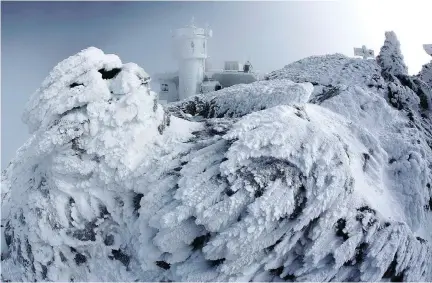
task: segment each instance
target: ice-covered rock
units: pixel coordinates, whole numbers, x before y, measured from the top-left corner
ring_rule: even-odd
[[[423,65],[421,70],[419,74],[420,79],[426,83],[431,89],[432,87],[432,61],[427,64]]]
[[[408,68],[404,62],[404,58],[401,52],[400,47],[400,43],[396,35],[393,31],[389,31],[385,33],[385,40],[384,44],[381,48],[380,52],[377,58],[377,62],[381,67],[384,72],[390,73],[394,75],[408,75]]]
[[[319,85],[331,86],[342,85],[356,85],[364,87],[372,86],[381,87],[384,81],[381,75],[381,69],[375,60],[365,60],[357,58],[350,58],[340,54],[332,54],[334,55],[316,56],[310,57],[297,61],[267,75],[267,79],[271,80],[278,79],[289,79],[296,82],[309,82],[316,86]]]
[[[4,227],[4,239],[9,247],[4,252],[8,259],[2,262],[2,275],[14,281],[52,280],[105,281],[132,280],[124,265],[127,257],[120,251],[132,233],[119,233],[128,227],[124,222],[131,218],[133,202],[125,200],[133,195],[132,177],[138,166],[151,166],[157,158],[157,152],[171,149],[169,145],[189,139],[192,131],[199,129],[199,125],[172,117],[157,103],[157,95],[149,89],[149,78],[143,69],[134,64],[122,64],[118,56],[108,55],[95,48],[89,48],[59,63],[44,82],[39,90],[30,98],[24,118],[33,134],[30,140],[19,150],[15,159],[2,175],[2,223]]]
[[[311,83],[295,83],[286,79],[270,81],[259,81],[248,84],[241,84],[215,92],[208,94],[194,96],[184,101],[173,103],[168,106],[171,112],[176,112],[179,116],[182,112],[196,116],[197,115],[207,118],[240,117],[250,113],[280,105],[291,105],[297,103],[306,103],[309,99],[313,91],[313,87]]]

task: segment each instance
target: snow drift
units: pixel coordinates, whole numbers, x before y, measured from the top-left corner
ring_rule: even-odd
[[[422,78],[409,76],[400,71],[403,61],[395,38],[387,33],[388,47],[381,50],[380,58],[397,58],[394,68],[391,60],[371,60],[351,59],[339,54],[306,58],[270,74],[267,80],[233,87],[170,105],[165,109],[157,103],[157,95],[149,89],[149,76],[135,64],[122,64],[119,58],[94,48],[84,50],[60,63],[30,99],[24,118],[33,135],[2,174],[2,223],[4,230],[2,252],[2,280],[25,281],[378,281],[432,281],[431,206],[432,130],[430,116],[431,92]]]

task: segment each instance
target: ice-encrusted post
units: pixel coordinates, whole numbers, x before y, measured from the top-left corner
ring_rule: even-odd
[[[404,58],[401,51],[400,44],[399,40],[398,40],[396,35],[393,31],[385,32],[385,38],[384,45],[381,47],[379,55],[377,57],[377,63],[381,66],[382,70],[388,73],[395,75],[408,75],[408,69],[404,61]]]
[[[367,49],[365,45],[363,45],[362,48],[354,48],[354,55],[357,56],[361,56],[364,58],[362,59],[373,58],[374,56],[374,51],[371,49]]]

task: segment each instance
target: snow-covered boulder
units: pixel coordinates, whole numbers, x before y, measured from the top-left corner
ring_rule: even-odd
[[[2,174],[2,223],[4,230],[3,238],[9,247],[1,252],[8,260],[2,262],[2,276],[14,281],[52,280],[105,281],[132,280],[123,264],[126,257],[119,250],[131,233],[117,233],[127,227],[124,223],[131,215],[132,198],[127,202],[133,193],[129,179],[135,172],[136,167],[154,163],[153,151],[169,149],[168,144],[189,139],[192,131],[200,128],[197,124],[170,117],[157,102],[157,95],[149,89],[149,78],[143,69],[132,63],[123,64],[116,55],[107,55],[95,48],[89,48],[59,63],[50,74],[36,93],[31,96],[24,118],[33,134],[29,141],[19,150],[16,157]],[[113,257],[123,259],[119,261],[109,259]]]
[[[250,113],[280,105],[291,105],[297,103],[306,103],[309,99],[313,91],[313,87],[311,83],[295,83],[286,79],[271,81],[259,81],[248,84],[243,84],[237,85],[214,92],[201,95],[194,96],[186,100],[171,104],[168,107],[171,112],[175,112],[179,114],[182,112],[194,116],[201,116],[207,118],[240,117]]]

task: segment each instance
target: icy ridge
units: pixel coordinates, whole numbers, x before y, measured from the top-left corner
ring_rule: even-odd
[[[411,77],[386,67],[389,61],[351,59],[339,54],[306,58],[272,73],[263,81],[233,87],[163,107],[157,103],[157,96],[148,86],[149,76],[135,64],[123,64],[117,56],[105,54],[96,48],[89,48],[63,61],[55,68],[30,100],[23,118],[33,135],[2,175],[2,280],[23,281],[318,281],[427,281],[432,279],[430,233],[432,225],[431,208],[432,129],[430,118],[431,93],[421,78]],[[382,52],[398,53],[398,45],[394,48],[383,48]],[[395,41],[389,33],[386,40]]]

